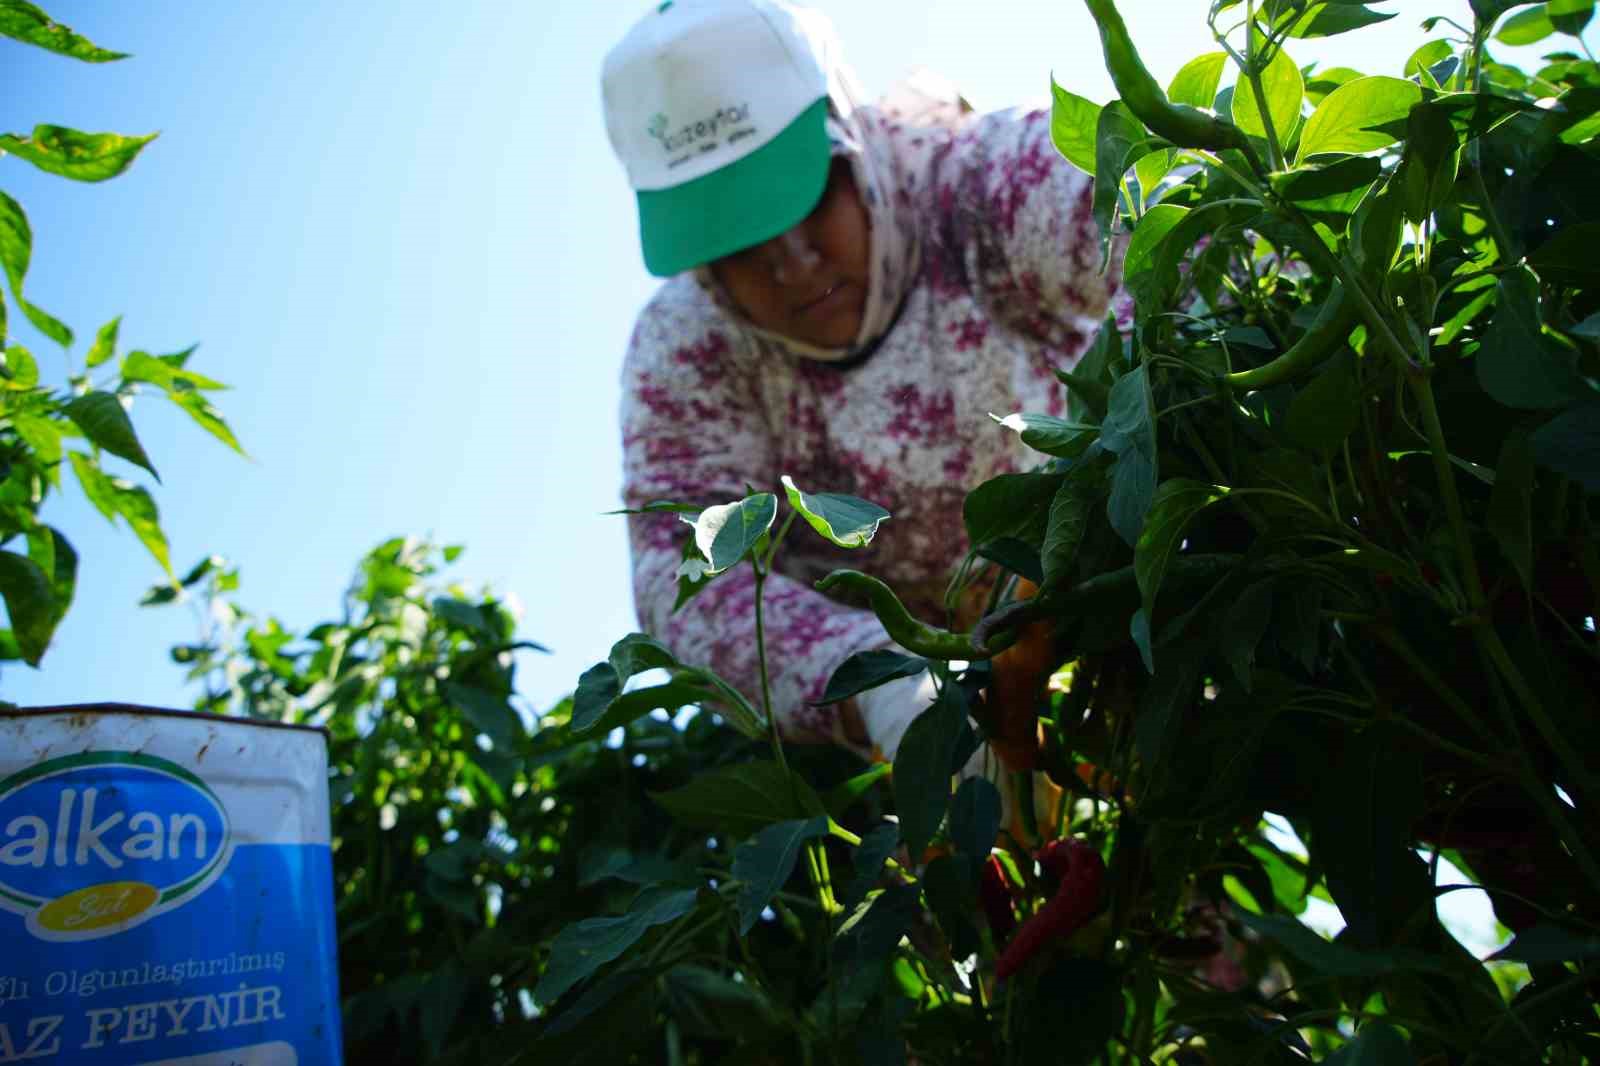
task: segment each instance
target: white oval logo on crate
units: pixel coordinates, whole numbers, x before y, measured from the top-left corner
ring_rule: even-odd
[[[63,757],[28,768],[0,782],[0,907],[24,915],[29,932],[46,941],[88,940],[120,933],[186,903],[208,887],[225,870],[233,850],[229,818],[219,798],[199,777],[172,762],[141,753],[98,751]]]

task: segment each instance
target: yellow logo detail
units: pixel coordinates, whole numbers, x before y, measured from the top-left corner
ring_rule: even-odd
[[[85,888],[65,895],[43,907],[35,919],[41,928],[63,933],[80,933],[126,923],[138,917],[158,901],[160,893],[156,887],[142,882],[114,882]]]

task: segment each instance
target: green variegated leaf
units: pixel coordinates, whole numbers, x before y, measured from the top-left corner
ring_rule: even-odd
[[[838,547],[859,548],[867,546],[876,534],[882,522],[892,516],[888,511],[877,505],[850,495],[831,493],[809,494],[799,489],[787,474],[780,478],[790,503],[816,531]]]
[[[128,168],[142,150],[157,134],[130,136],[113,133],[89,133],[54,125],[38,125],[30,137],[0,133],[0,151],[8,152],[47,172],[78,181],[97,182],[116,177]]]
[[[759,493],[737,502],[705,508],[693,523],[696,545],[709,563],[709,574],[721,573],[740,562],[768,532],[777,514],[777,497],[770,493]]]
[[[127,54],[101,48],[68,27],[57,22],[37,6],[24,0],[0,0],[0,35],[85,62],[100,63],[126,58]]]

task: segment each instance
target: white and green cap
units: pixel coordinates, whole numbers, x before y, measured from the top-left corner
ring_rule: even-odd
[[[832,152],[826,126],[831,94],[837,109],[849,107],[845,93],[830,93],[830,72],[838,67],[836,38],[825,15],[776,0],[667,0],[638,22],[607,55],[601,77],[607,132],[637,197],[642,248],[647,269],[655,276],[671,276],[779,235],[803,220],[821,198]]]

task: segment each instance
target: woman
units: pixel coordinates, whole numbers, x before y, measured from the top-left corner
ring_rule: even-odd
[[[1114,294],[1116,271],[1102,275],[1089,180],[1063,161],[1050,142],[1048,112],[973,117],[959,102],[912,93],[876,106],[861,106],[831,30],[821,14],[774,0],[670,0],[646,16],[607,57],[602,82],[608,133],[636,191],[645,266],[666,281],[638,318],[623,369],[624,499],[631,509],[662,498],[713,505],[774,487],[785,473],[806,491],[854,493],[893,513],[870,548],[846,554],[809,535],[787,539],[763,600],[774,711],[789,739],[833,741],[890,760],[908,723],[926,707],[932,690],[926,677],[894,682],[843,706],[815,706],[834,670],[852,654],[890,644],[872,613],[833,602],[812,589],[813,580],[844,564],[887,580],[922,617],[939,618],[946,579],[968,550],[960,511],[966,493],[991,477],[1031,467],[1037,458],[987,416],[1018,410],[1062,414],[1065,394],[1054,373],[1071,367],[1086,349]],[[753,621],[754,580],[747,567],[730,572],[675,612],[676,578],[687,528],[670,514],[630,518],[636,601],[642,624],[687,662],[706,664],[755,698],[760,689]]]

